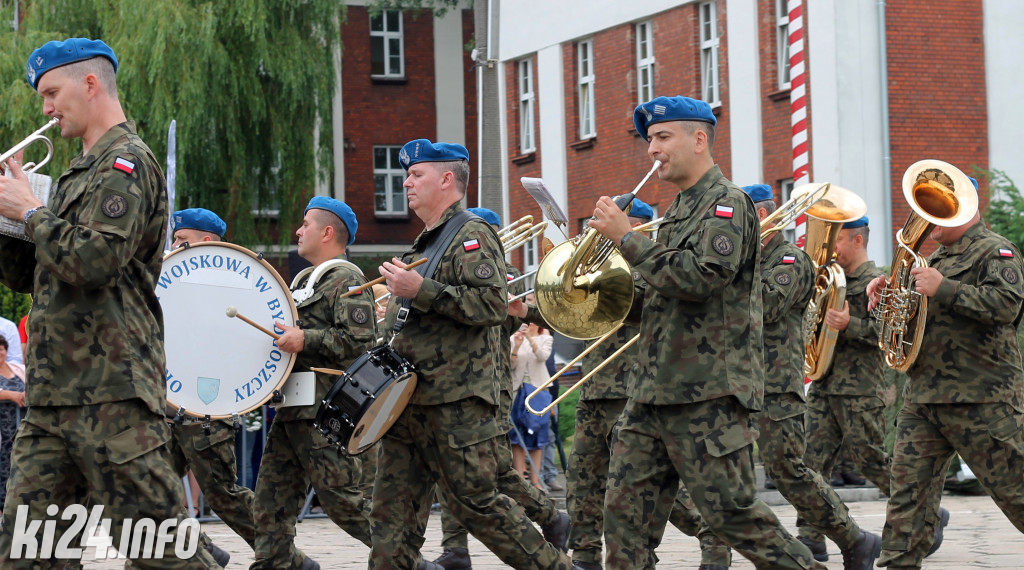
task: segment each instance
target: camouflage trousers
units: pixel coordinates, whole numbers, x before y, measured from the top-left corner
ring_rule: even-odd
[[[581,400],[577,403],[575,418],[575,433],[566,476],[567,498],[567,508],[571,522],[568,547],[573,550],[573,559],[589,563],[601,563],[602,557],[604,522],[604,506],[614,426],[628,400],[622,399]]]
[[[701,549],[701,565],[718,565],[727,567],[731,566],[731,547],[712,533],[709,526],[705,523],[685,486],[681,485],[677,494],[669,516],[669,521],[678,529],[685,534],[698,539]]]
[[[0,536],[0,568],[51,568],[64,566],[55,560],[10,559],[18,507],[27,507],[29,520],[55,520],[58,539],[71,526],[72,520],[59,520],[68,505],[98,505],[103,507],[102,517],[112,519],[108,535],[119,541],[125,520],[153,519],[158,526],[167,519],[182,519],[181,505],[183,497],[181,481],[175,474],[167,444],[171,431],[163,416],[150,411],[140,399],[81,406],[54,407],[32,406],[19,427],[12,451],[12,467]],[[161,558],[134,559],[134,567],[146,569],[184,568],[191,569],[220,568],[207,551],[200,547],[191,559],[182,560],[175,557],[173,541],[166,545]],[[58,506],[56,515],[47,515],[47,508],[52,505]],[[75,537],[70,544],[78,546],[81,540]]]
[[[893,456],[891,491],[882,538],[882,552],[877,565],[893,568],[921,568],[921,562],[931,545],[936,525],[939,521],[938,510],[948,465],[955,452],[967,463],[984,489],[1019,531],[1024,532],[1024,413],[1005,403],[973,404],[905,404],[897,417],[896,438]]]
[[[311,484],[325,512],[332,521],[356,539],[369,546],[369,525],[359,487],[361,480],[359,460],[342,454],[312,427],[312,420],[293,420],[289,421],[275,421],[271,424],[260,465],[253,508],[254,521],[258,530],[255,543],[255,561],[251,569],[275,569],[296,568],[301,565],[304,557],[294,544],[297,519],[305,500],[308,488]]]
[[[845,396],[822,394],[812,388],[808,396],[806,422],[808,438],[804,461],[808,468],[828,478],[832,472],[842,447],[860,468],[861,474],[876,486],[882,494],[889,495],[891,457],[885,452],[884,403],[880,398],[872,396]],[[823,540],[823,534],[798,516],[799,535],[817,541]]]
[[[498,455],[504,452],[497,436],[502,435],[496,408],[479,398],[470,398],[450,403],[430,406],[409,405],[383,440],[372,500],[371,519],[373,543],[369,563],[370,570],[411,570],[417,567],[426,529],[434,484],[455,518],[504,562],[517,569],[541,569],[566,570],[571,567],[568,557],[546,541],[526,517],[522,507],[497,490]]]
[[[235,427],[230,422],[214,421],[205,427],[199,422],[180,425],[172,424],[171,450],[176,471],[182,477],[191,469],[203,493],[205,500],[220,518],[251,547],[255,546],[256,529],[253,519],[253,506],[254,494],[252,490],[237,484],[237,473],[235,449]]]
[[[672,505],[681,483],[688,489],[702,517],[713,532],[739,551],[759,568],[793,569],[802,568],[824,568],[815,563],[808,548],[791,536],[781,525],[772,511],[756,497],[752,447],[757,435],[748,410],[731,396],[697,403],[674,405],[651,405],[628,402],[619,420],[614,437],[605,506],[605,533],[608,550],[607,569],[653,569],[657,561],[655,551],[661,540],[670,510],[657,505]]]
[[[861,529],[850,516],[846,505],[822,475],[808,468],[803,459],[806,442],[804,427],[805,403],[796,394],[772,394],[765,396],[763,410],[755,415],[760,434],[757,440],[760,457],[766,472],[783,496],[796,510],[800,518],[807,524],[821,531],[843,550],[852,548],[859,537]],[[706,538],[702,536],[702,564],[729,566],[730,559],[720,555],[726,547],[724,542],[713,536]],[[685,510],[688,497],[682,488],[674,510]],[[711,552],[704,552],[705,547],[712,548]]]

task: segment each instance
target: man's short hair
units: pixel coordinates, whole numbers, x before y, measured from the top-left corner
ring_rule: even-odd
[[[339,216],[329,211],[318,208],[313,208],[311,212],[317,220],[320,225],[324,227],[331,226],[334,230],[336,242],[343,247],[347,247],[349,240],[349,235],[347,227]]]
[[[866,225],[861,227],[853,228],[847,228],[851,233],[851,240],[854,236],[858,235],[862,236],[865,248],[868,244],[869,240],[870,227]]]
[[[769,215],[776,211],[778,207],[774,200],[762,200],[764,201],[759,201],[754,204],[756,210],[764,208]]]
[[[112,62],[104,57],[95,57],[93,58],[68,64],[63,67],[64,72],[70,77],[77,81],[83,80],[87,75],[92,74],[96,76],[103,89],[112,97],[117,97],[116,75]]]
[[[450,170],[453,174],[456,186],[460,193],[464,196],[468,188],[470,173],[470,169],[468,161],[462,160],[455,160],[457,161],[437,162],[434,163],[435,168],[442,173]]]
[[[698,130],[700,130],[706,134],[708,143],[708,149],[713,152],[716,127],[707,122],[697,121],[681,121],[685,133],[692,135]]]

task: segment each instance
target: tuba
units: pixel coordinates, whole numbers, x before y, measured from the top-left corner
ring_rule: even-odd
[[[927,260],[917,252],[935,226],[958,227],[968,222],[978,210],[978,197],[973,185],[964,173],[948,163],[930,159],[917,162],[907,169],[903,178],[903,193],[912,211],[903,227],[896,235],[896,250],[886,285],[881,292],[881,299],[876,313],[880,326],[879,346],[889,367],[905,372],[915,361],[919,351],[927,314],[927,297],[917,292],[914,287],[914,279],[910,272],[913,267],[927,267]]]
[[[827,373],[833,360],[838,331],[826,325],[825,318],[828,309],[843,310],[846,294],[846,284],[845,273],[835,260],[835,244],[843,224],[861,218],[867,210],[865,202],[851,191],[831,184],[827,193],[806,211],[806,239],[805,250],[816,265],[815,290],[803,316],[803,330],[805,342],[804,374],[813,381],[819,379]],[[794,194],[808,192],[802,186],[793,190]]]

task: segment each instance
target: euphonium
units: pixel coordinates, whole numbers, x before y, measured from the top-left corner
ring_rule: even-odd
[[[905,372],[914,363],[919,351],[927,314],[927,297],[916,291],[911,270],[914,266],[927,267],[926,259],[917,252],[935,226],[958,227],[968,222],[978,210],[978,195],[968,177],[956,167],[938,160],[922,160],[910,166],[903,176],[903,194],[912,210],[903,228],[896,235],[896,250],[886,286],[882,289],[880,303],[876,310],[880,326],[879,348],[884,352],[887,366]]]
[[[865,202],[853,192],[831,184],[828,193],[807,210],[805,250],[814,262],[816,267],[815,288],[810,302],[804,313],[803,328],[805,343],[804,375],[813,380],[819,379],[827,373],[833,360],[838,331],[824,323],[828,308],[843,310],[846,294],[846,283],[845,274],[834,258],[836,241],[843,224],[861,218],[867,210]],[[793,190],[794,195],[802,191],[802,187]]]
[[[49,162],[53,153],[53,143],[43,133],[59,123],[59,119],[53,117],[51,120],[0,156],[0,169],[4,168],[8,160],[27,147],[38,141],[43,143],[47,148],[47,155],[38,163],[26,163],[22,165],[22,169],[26,174],[30,174],[36,171]]]

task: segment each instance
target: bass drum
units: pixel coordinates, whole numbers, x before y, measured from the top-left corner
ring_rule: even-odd
[[[279,334],[284,332],[275,326],[276,321],[292,327],[299,318],[289,289],[274,268],[260,256],[245,248],[225,242],[201,242],[194,245],[179,248],[165,255],[156,291],[163,311],[165,337],[167,401],[176,410],[183,408],[186,415],[219,419],[245,414],[267,402],[286,380],[295,362],[295,355],[278,350],[274,338],[239,319],[228,317],[228,308]]]

